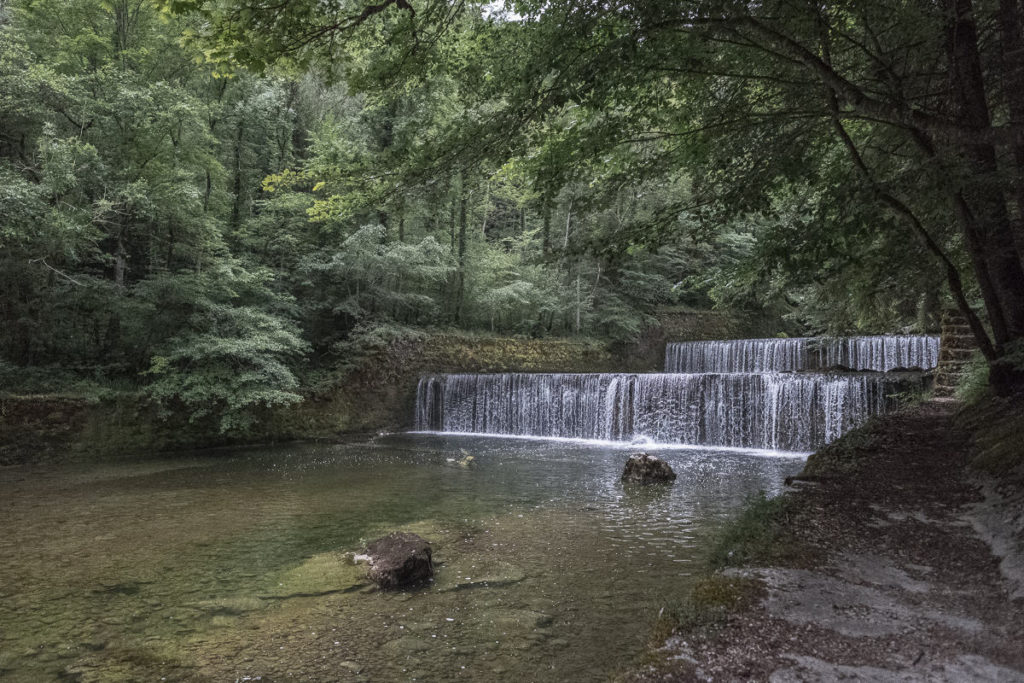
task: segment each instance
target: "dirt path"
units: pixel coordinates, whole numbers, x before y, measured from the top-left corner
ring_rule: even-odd
[[[964,468],[969,454],[968,434],[953,423],[954,403],[933,400],[887,419],[873,431],[870,451],[856,471],[797,486],[785,532],[812,553],[779,566],[725,570],[726,576],[756,578],[762,587],[757,598],[713,627],[676,632],[661,651],[670,663],[638,673],[634,680],[919,681],[1024,681],[1024,598],[1013,598],[1021,589],[1000,572],[1000,562],[975,528],[986,509],[982,489]]]

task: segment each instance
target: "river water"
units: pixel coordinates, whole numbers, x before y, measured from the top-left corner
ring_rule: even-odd
[[[281,446],[77,466],[0,468],[0,677],[3,681],[234,680],[591,680],[605,678],[631,666],[643,652],[660,609],[683,596],[716,530],[752,493],[779,493],[784,477],[802,468],[801,455],[707,449],[659,449],[680,476],[673,487],[625,488],[617,479],[632,448],[560,441],[407,434],[342,444]],[[436,580],[419,590],[388,593],[375,590],[350,558],[367,541],[396,529],[419,533],[434,544]]]

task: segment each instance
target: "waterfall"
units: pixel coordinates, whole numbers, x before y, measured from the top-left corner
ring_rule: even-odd
[[[854,370],[877,371],[890,371],[896,369],[933,369],[938,363],[939,340],[938,336],[902,335],[898,336],[871,336],[840,338],[784,338],[671,343],[667,345],[665,371],[677,373],[784,372],[824,369],[841,366]]]
[[[907,377],[875,373],[843,374],[718,373],[614,374],[537,374],[507,373],[438,375],[422,377],[418,385],[415,417],[417,430],[629,441],[645,437],[656,442],[796,451],[812,451],[892,405],[891,394],[906,386]]]

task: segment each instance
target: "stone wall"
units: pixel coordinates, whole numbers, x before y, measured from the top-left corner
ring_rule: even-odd
[[[615,370],[617,361],[605,346],[596,342],[565,339],[525,339],[439,334],[392,344],[364,362],[359,370],[339,379],[336,385],[309,395],[305,402],[273,414],[268,421],[269,431],[262,440],[324,438],[340,433],[406,429],[412,426],[416,385],[423,374],[463,372],[599,372]]]

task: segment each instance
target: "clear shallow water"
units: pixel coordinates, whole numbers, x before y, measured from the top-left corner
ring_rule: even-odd
[[[709,536],[746,497],[760,490],[776,494],[784,478],[803,467],[800,457],[708,450],[660,450],[680,476],[672,488],[625,488],[617,481],[629,449],[576,443],[435,435],[394,435],[363,443],[287,446],[85,467],[0,469],[0,678],[7,680],[232,680],[263,675],[264,680],[590,680],[615,674],[642,652],[659,609],[683,593],[705,552]],[[434,543],[437,579],[424,589],[398,593],[376,592],[349,558],[366,541],[398,528],[419,533]]]

